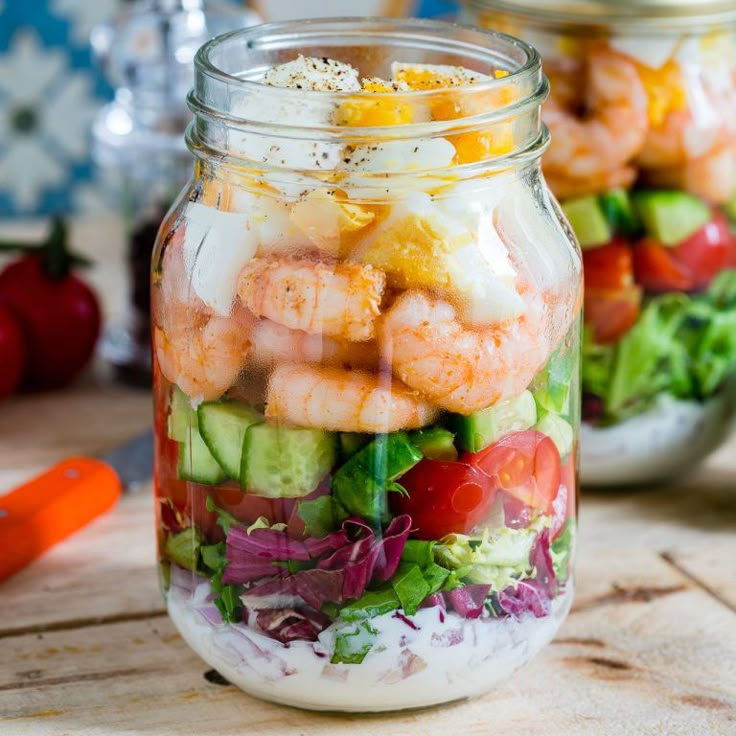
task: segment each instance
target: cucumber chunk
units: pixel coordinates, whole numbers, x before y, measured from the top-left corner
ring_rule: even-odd
[[[634,236],[640,229],[641,225],[637,214],[628,192],[623,189],[617,188],[599,195],[599,201],[604,214],[614,232],[627,236]]]
[[[410,441],[406,432],[395,432],[388,435],[380,435],[354,455],[335,473],[332,482],[333,495],[348,512],[373,522],[386,521],[388,508],[386,494],[391,488],[391,484],[422,459],[422,454]]]
[[[729,199],[723,206],[725,212],[732,224],[736,222],[736,192],[735,190]]]
[[[575,365],[573,354],[569,349],[558,349],[550,358],[545,368],[535,379],[531,387],[538,409],[554,413],[566,415],[570,413],[570,391]]]
[[[633,201],[647,233],[665,246],[676,246],[695,232],[712,219],[710,208],[701,200],[687,193],[673,190],[651,190],[635,192]]]
[[[535,429],[551,438],[554,442],[558,450],[563,461],[572,450],[573,444],[573,431],[571,425],[564,419],[556,414],[550,413],[545,415],[535,424]]]
[[[226,480],[227,474],[210,452],[195,424],[190,429],[179,446],[178,475],[180,479],[208,485],[216,485]]]
[[[453,433],[446,429],[441,427],[429,427],[429,428],[418,430],[410,433],[409,438],[413,445],[416,446],[425,457],[432,460],[451,461],[457,460],[458,454],[457,450],[454,444],[454,437]]]
[[[170,403],[170,410],[168,418],[168,437],[178,442],[184,442],[188,437],[192,427],[197,428],[198,424],[196,410],[192,408],[190,398],[177,387],[174,386]]]
[[[212,455],[232,479],[238,480],[240,476],[242,452],[246,429],[253,424],[263,422],[263,415],[246,405],[230,401],[202,403],[197,412],[200,434]]]
[[[241,486],[246,492],[274,498],[306,496],[313,491],[334,465],[337,454],[337,441],[334,433],[316,429],[283,427],[265,423],[249,425],[245,433],[243,445],[240,478]]]
[[[535,400],[530,391],[527,390],[515,398],[501,402],[493,406],[467,416],[457,415],[452,415],[451,422],[452,426],[456,431],[456,439],[461,449],[471,452],[478,452],[489,446],[508,433],[527,429],[533,426],[537,420],[537,412]]]
[[[562,209],[578,239],[581,248],[585,249],[603,245],[609,242],[612,236],[612,231],[597,196],[592,195],[568,200],[562,204]]]

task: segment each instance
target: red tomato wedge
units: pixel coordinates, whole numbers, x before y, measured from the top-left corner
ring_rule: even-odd
[[[715,213],[714,218],[689,237],[672,249],[672,256],[685,272],[689,274],[692,282],[692,288],[698,289],[705,288],[720,270],[726,266],[731,253],[733,237],[725,216],[721,213]]]
[[[505,435],[500,440],[479,453],[465,453],[460,457],[461,462],[467,462],[475,466],[491,479],[499,489],[514,497],[526,505],[546,513],[551,513],[553,503],[559,491],[561,474],[561,459],[554,441],[546,435],[535,430],[526,430]]]
[[[681,291],[691,291],[694,287],[694,282],[689,272],[674,256],[674,249],[669,249],[655,241],[651,239],[644,239],[638,243],[634,250],[634,268],[636,279],[647,291],[656,292]]]
[[[584,315],[585,323],[592,326],[596,342],[603,344],[617,341],[621,337],[633,326],[639,315],[642,298],[642,289],[638,286],[633,285],[617,289],[586,288],[584,300]]]
[[[409,494],[391,493],[391,507],[396,514],[410,514],[414,527],[413,536],[423,540],[439,539],[450,533],[467,534],[484,519],[492,506],[495,495],[494,485],[487,476],[471,464],[465,463],[424,459],[400,478],[399,482]]]
[[[586,289],[604,289],[609,290],[626,288],[632,285],[634,281],[633,258],[632,248],[624,241],[616,238],[606,245],[583,252],[583,265],[585,284]]]

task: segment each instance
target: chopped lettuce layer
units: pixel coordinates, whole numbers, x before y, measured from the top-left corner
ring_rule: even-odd
[[[604,345],[595,343],[589,330],[585,330],[583,342],[583,391],[599,398],[602,403],[602,412],[598,420],[600,424],[612,424],[648,409],[660,393],[668,393],[681,400],[703,401],[715,394],[736,371],[736,271],[725,271],[715,278],[706,292],[694,296],[678,293],[665,294],[651,298],[646,304],[636,324],[616,344]]]

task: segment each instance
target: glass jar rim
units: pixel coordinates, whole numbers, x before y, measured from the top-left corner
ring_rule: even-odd
[[[736,4],[731,0],[460,0],[464,5],[480,11],[495,11],[529,20],[539,25],[550,24],[556,26],[595,28],[610,26],[635,32],[639,30],[648,33],[689,30],[696,31],[700,28],[711,29],[715,26],[736,24]]]
[[[511,36],[470,26],[430,20],[372,18],[358,17],[286,21],[242,29],[213,38],[199,50],[195,58],[195,84],[187,99],[195,118],[187,133],[188,146],[197,155],[207,156],[208,145],[200,130],[228,130],[278,139],[326,142],[341,141],[347,145],[448,136],[477,131],[509,121],[536,115],[549,90],[538,52],[531,46]],[[324,56],[316,49],[349,47],[394,47],[399,55],[403,47],[405,54],[432,52],[458,61],[457,65],[481,72],[474,67],[485,64],[485,69],[504,69],[507,74],[452,87],[452,92],[467,99],[488,93],[514,89],[516,94],[494,96],[495,104],[451,119],[401,123],[393,125],[347,126],[321,120],[306,120],[288,115],[275,121],[237,108],[236,98],[256,97],[262,111],[279,104],[295,105],[307,101],[308,105],[330,107],[356,98],[357,91],[317,91],[269,86],[261,81],[264,73],[282,53]],[[538,158],[547,144],[547,131],[538,125],[537,130],[509,153],[480,162],[487,166],[501,162],[507,167],[529,158]],[[438,89],[371,93],[370,99],[390,97],[397,104],[447,100],[448,87]],[[463,164],[452,169],[466,168],[477,168],[475,164]],[[229,151],[213,151],[222,159]]]

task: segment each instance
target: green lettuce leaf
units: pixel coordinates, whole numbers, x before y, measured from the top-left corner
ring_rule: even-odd
[[[569,565],[571,557],[575,535],[575,521],[569,517],[566,521],[562,531],[552,543],[550,549],[554,570],[558,583],[563,583],[567,580],[569,573]]]
[[[360,664],[373,646],[379,632],[372,627],[368,621],[363,621],[358,623],[341,627],[336,634],[335,645],[331,663],[336,664]]]
[[[549,517],[539,516],[527,529],[515,529],[504,527],[492,530],[486,529],[480,538],[457,534],[446,536],[435,548],[435,554],[438,562],[452,569],[466,568],[464,580],[471,583],[490,584],[493,592],[500,592],[514,582],[530,576],[533,571],[529,558],[535,540],[539,533],[549,525]]]
[[[431,588],[418,565],[411,563],[401,563],[391,581],[392,586],[401,604],[402,608],[407,615],[415,614],[423,600],[430,594]]]

